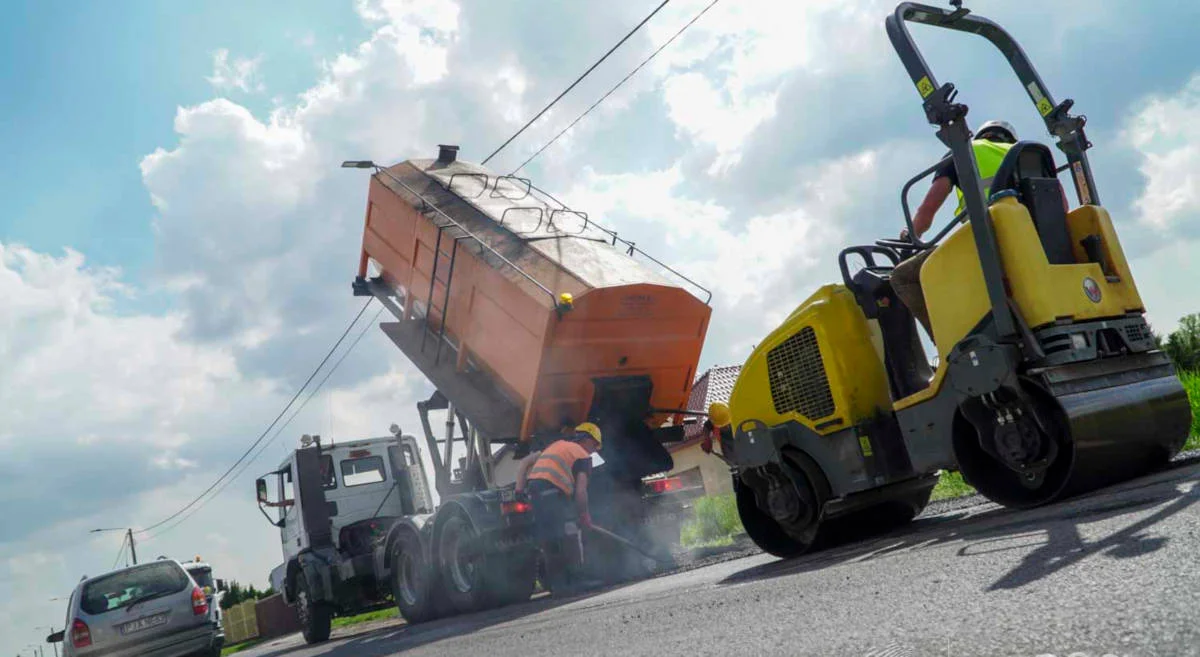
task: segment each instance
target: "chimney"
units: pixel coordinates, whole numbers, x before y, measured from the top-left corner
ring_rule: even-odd
[[[456,161],[456,156],[460,146],[454,145],[443,145],[439,145],[439,153],[437,163],[444,165],[450,164]]]

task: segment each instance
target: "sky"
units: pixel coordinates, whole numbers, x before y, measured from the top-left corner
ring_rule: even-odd
[[[0,9],[0,145],[0,416],[0,497],[7,514],[0,528],[0,654],[13,654],[63,625],[65,597],[80,578],[111,567],[121,538],[92,528],[151,526],[204,490],[273,419],[360,307],[349,287],[358,264],[367,174],[337,167],[344,158],[391,162],[435,155],[437,143],[459,143],[461,159],[479,162],[659,3],[652,0],[568,4],[551,0],[296,0],[284,11],[263,0],[98,3],[19,0]],[[601,107],[524,170],[536,182],[714,291],[713,318],[701,365],[741,363],[755,343],[819,285],[836,280],[836,251],[900,231],[899,187],[943,153],[885,36],[882,21],[895,5],[877,0],[723,0]],[[1193,30],[1200,8],[1162,0],[1131,4],[1114,0],[976,0],[967,6],[1004,24],[1020,40],[1057,98],[1072,97],[1086,116],[1100,194],[1118,227],[1154,327],[1163,332],[1200,305],[1190,291],[1200,272],[1193,255],[1200,244],[1200,61]],[[304,432],[346,439],[383,434],[392,422],[416,429],[415,403],[430,387],[377,330],[370,330],[322,391],[228,488],[179,526],[158,535],[139,534],[139,557],[204,555],[225,577],[262,585],[280,558],[277,534],[254,508],[253,477],[273,468]],[[1001,56],[980,39],[914,29],[939,79],[956,83],[974,122],[1006,117],[1025,137],[1046,140],[1037,116]],[[672,0],[649,24],[494,161],[500,171],[517,166],[702,9],[709,0]]]

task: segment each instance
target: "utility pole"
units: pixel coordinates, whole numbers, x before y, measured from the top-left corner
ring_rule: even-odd
[[[114,531],[126,531],[126,541],[127,539],[130,549],[131,557],[134,565],[137,565],[137,558],[135,545],[132,530],[132,528],[100,528],[91,530],[89,533],[96,533]]]
[[[127,538],[130,550],[132,561],[134,565],[138,565],[135,544],[131,527],[127,531]]]

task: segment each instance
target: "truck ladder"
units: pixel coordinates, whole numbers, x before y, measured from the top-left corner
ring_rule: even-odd
[[[425,351],[428,337],[436,338],[437,350],[435,356],[435,364],[440,364],[440,357],[443,345],[446,341],[447,317],[454,271],[457,258],[459,242],[472,236],[456,222],[439,222],[434,224],[438,230],[434,251],[434,258],[426,304],[425,325],[421,343],[421,352]],[[436,287],[439,283],[444,287],[440,307],[436,305]],[[438,277],[439,270],[445,268],[444,280]],[[449,253],[443,250],[443,242],[449,243]],[[435,313],[437,314],[436,327],[432,324]],[[442,260],[449,260],[444,265]]]

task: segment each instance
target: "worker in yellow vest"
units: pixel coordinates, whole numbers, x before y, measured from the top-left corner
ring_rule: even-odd
[[[972,146],[983,187],[984,199],[988,198],[993,179],[1008,152],[1017,141],[1017,134],[1012,125],[1004,121],[988,121],[981,126],[972,142]],[[935,215],[953,190],[957,189],[958,201],[956,215],[965,210],[965,200],[959,187],[957,173],[952,159],[948,155],[935,173],[931,186],[913,218],[913,228],[918,238],[930,228]],[[892,287],[911,312],[921,323],[932,338],[932,332],[928,312],[919,280],[920,268],[933,249],[929,249],[909,258],[896,267],[891,276]],[[900,240],[909,240],[907,227],[901,233]]]
[[[602,447],[602,435],[598,426],[588,421],[575,427],[573,440],[562,439],[554,442],[543,450],[531,453],[520,462],[516,478],[516,491],[519,496],[527,494],[532,505],[537,535],[547,559],[547,577],[552,590],[560,590],[569,586],[578,578],[573,575],[574,566],[582,562],[582,539],[578,531],[570,532],[570,524],[577,520],[580,526],[592,527],[587,492],[592,463],[591,456]]]

